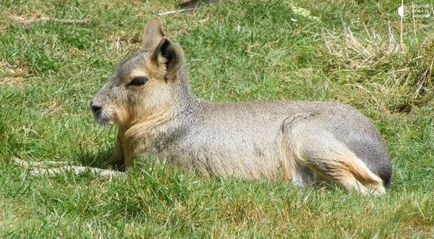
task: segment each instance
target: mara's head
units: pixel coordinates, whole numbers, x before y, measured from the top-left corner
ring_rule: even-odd
[[[137,52],[123,61],[111,75],[106,83],[99,92],[95,95],[90,104],[92,112],[97,122],[101,124],[112,123],[122,126],[126,126],[135,122],[154,117],[165,112],[169,111],[172,106],[174,86],[177,81],[179,70],[182,66],[183,62],[183,53],[180,46],[165,37],[161,24],[158,18],[153,18],[148,23],[145,28],[142,48]]]

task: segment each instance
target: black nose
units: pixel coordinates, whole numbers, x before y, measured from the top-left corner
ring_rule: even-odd
[[[91,107],[92,111],[96,113],[100,111],[101,111],[102,107],[102,106],[96,104],[91,102]]]

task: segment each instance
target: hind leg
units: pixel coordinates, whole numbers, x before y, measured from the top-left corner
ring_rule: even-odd
[[[356,191],[363,194],[380,194],[385,193],[385,189],[383,185],[383,181],[371,171],[367,167],[362,160],[357,157],[350,149],[340,142],[327,132],[315,130],[315,134],[309,134],[307,130],[303,130],[303,135],[298,135],[294,144],[294,152],[296,161],[312,170],[317,175],[327,180],[340,185],[349,190]]]
[[[332,183],[337,184],[348,190],[358,192],[364,194],[381,194],[385,193],[385,189],[383,185],[383,181],[368,168],[362,160],[345,145],[336,139],[331,134],[309,122],[309,117],[296,117],[289,121],[284,129],[288,134],[288,142],[292,156],[292,160],[298,165],[305,167],[320,178]]]

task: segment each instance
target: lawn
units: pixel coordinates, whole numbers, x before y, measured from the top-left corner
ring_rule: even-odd
[[[154,157],[150,155],[122,177],[109,180],[87,173],[81,175],[65,174],[52,177],[32,177],[26,169],[15,164],[14,157],[29,161],[69,161],[73,164],[109,168],[116,131],[115,127],[100,127],[95,124],[89,109],[89,102],[122,58],[139,48],[144,25],[153,15],[178,8],[175,1],[87,1],[3,0],[0,7],[0,238],[302,238],[433,238],[434,231],[434,16],[422,13],[433,6],[431,1],[413,1],[413,15],[407,7],[403,23],[396,10],[402,1],[361,1],[281,0],[237,1],[201,6],[193,12],[160,16],[168,36],[181,44],[184,50],[194,93],[201,98],[214,102],[265,101],[289,99],[340,101],[353,106],[369,117],[385,138],[393,165],[393,180],[387,194],[380,197],[369,197],[347,192],[338,188],[298,188],[287,182],[253,181],[201,177],[178,169],[152,163]],[[89,24],[66,24],[54,21],[24,25],[23,20],[47,17],[62,19],[92,19]]]

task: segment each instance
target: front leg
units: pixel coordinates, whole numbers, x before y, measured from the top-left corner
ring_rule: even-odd
[[[115,153],[115,157],[121,160],[123,163],[124,170],[128,170],[132,165],[134,159],[139,155],[147,152],[152,144],[152,141],[148,139],[150,138],[148,133],[146,137],[142,136],[146,134],[138,134],[138,132],[142,132],[141,128],[137,127],[133,127],[126,129],[120,128],[118,134],[116,146],[117,149]],[[122,156],[116,156],[120,154]]]
[[[125,171],[126,167],[125,166],[125,159],[120,138],[120,133],[118,133],[118,134],[115,145],[114,152],[113,163],[116,168],[117,169],[121,171]]]
[[[125,132],[124,130],[120,129],[119,130],[115,147],[114,158],[114,160],[119,169],[123,171],[129,170],[128,169],[132,166],[132,162],[134,154],[134,148],[131,143],[128,137],[126,137]]]

